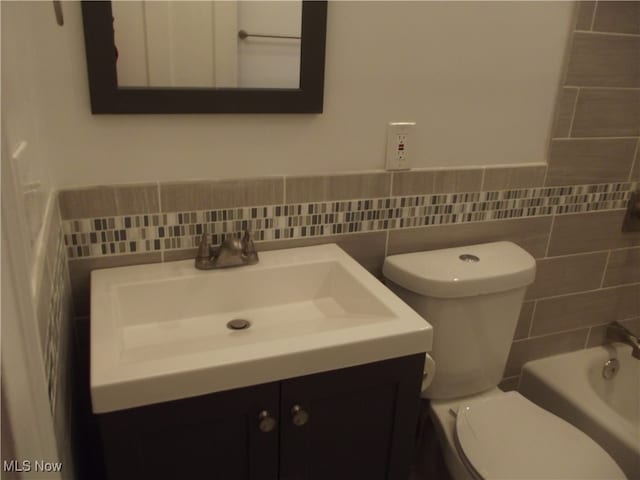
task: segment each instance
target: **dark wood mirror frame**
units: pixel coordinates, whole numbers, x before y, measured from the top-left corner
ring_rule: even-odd
[[[305,1],[302,6],[302,28],[300,78],[300,89],[192,88],[118,87],[111,1],[82,1],[82,11],[92,114],[185,113],[321,113],[323,109],[323,99],[327,1]]]

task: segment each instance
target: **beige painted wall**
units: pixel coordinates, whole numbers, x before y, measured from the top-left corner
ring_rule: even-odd
[[[43,126],[38,133],[47,152],[56,187],[192,178],[224,178],[279,174],[298,174],[369,170],[383,168],[386,121],[417,121],[414,167],[545,162],[551,122],[573,10],[573,3],[547,2],[331,2],[329,6],[324,115],[117,115],[95,116],[90,114],[79,3],[64,2],[65,27],[56,26],[50,1],[19,7],[31,9],[26,21],[24,14],[14,21],[26,22],[9,41],[15,49],[28,37],[37,44],[38,75],[26,78],[3,94],[22,98],[25,87],[40,92],[35,108]],[[3,57],[3,69],[12,67]],[[11,144],[19,139],[9,134]]]

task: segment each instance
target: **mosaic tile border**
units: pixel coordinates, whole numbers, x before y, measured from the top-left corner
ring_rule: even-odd
[[[44,356],[46,377],[47,381],[49,398],[52,412],[56,410],[57,391],[59,375],[61,337],[61,331],[63,323],[63,315],[65,315],[65,305],[64,296],[69,292],[65,292],[67,272],[67,254],[65,246],[65,239],[64,228],[60,226],[55,238],[57,244],[52,275],[52,285],[49,303],[49,315],[46,335]]]
[[[624,208],[635,183],[626,182],[605,184],[525,188],[497,191],[419,195],[246,207],[77,219],[63,221],[64,241],[69,259],[195,248],[203,231],[210,233],[214,244],[218,244],[227,235],[251,228],[257,241],[293,239],[397,229],[580,213]]]

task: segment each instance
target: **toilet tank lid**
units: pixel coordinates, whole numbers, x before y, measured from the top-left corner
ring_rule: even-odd
[[[385,259],[383,273],[385,277],[404,288],[418,294],[439,298],[453,298],[495,293],[524,287],[532,283],[535,277],[535,260],[530,254],[514,243],[505,241],[390,256]]]

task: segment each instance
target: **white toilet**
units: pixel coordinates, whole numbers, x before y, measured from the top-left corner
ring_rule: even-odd
[[[555,479],[604,479],[609,480],[626,478],[614,460],[588,436],[567,422],[536,405],[516,392],[503,392],[496,387],[502,378],[526,288],[535,279],[535,260],[525,251],[511,242],[497,242],[465,247],[390,256],[385,260],[383,271],[389,287],[433,326],[434,332],[432,355],[436,363],[436,373],[432,382],[423,392],[423,397],[431,399],[431,416],[439,436],[447,466],[454,480],[481,479]]]

